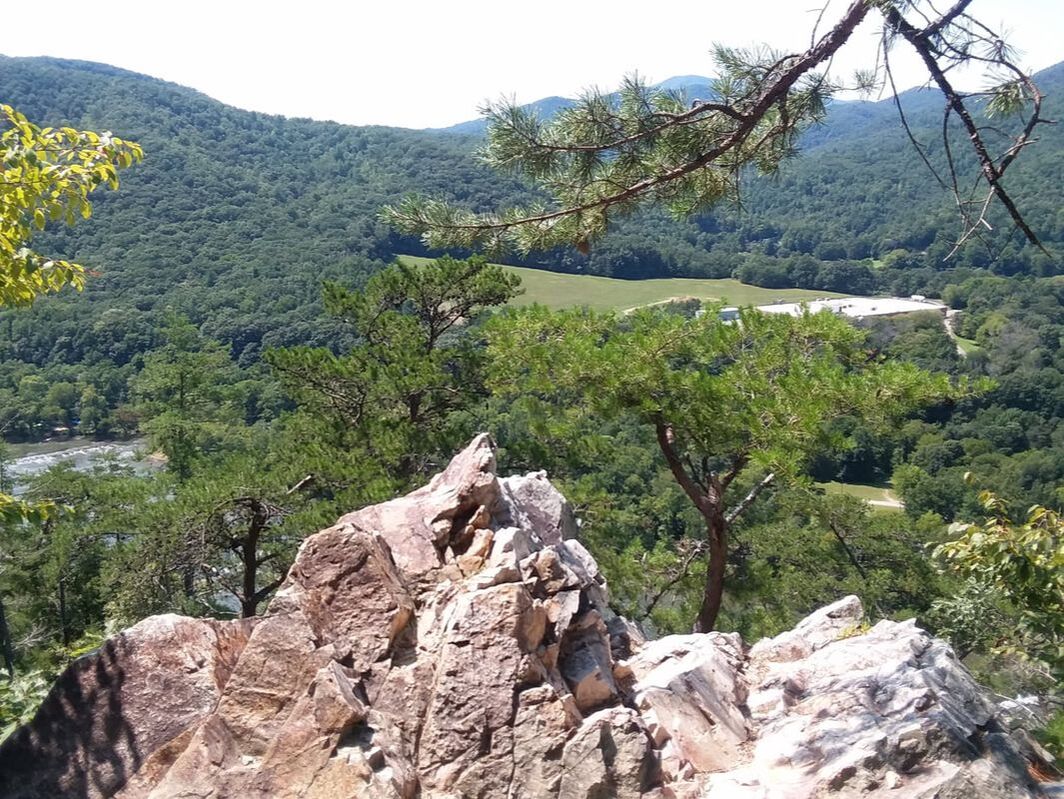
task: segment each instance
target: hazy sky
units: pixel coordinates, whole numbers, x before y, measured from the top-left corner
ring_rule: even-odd
[[[66,0],[50,0],[46,15],[19,22],[0,47],[5,55],[47,55],[104,62],[196,88],[221,101],[246,109],[360,124],[383,124],[413,127],[443,126],[474,117],[481,102],[504,95],[526,102],[550,95],[573,96],[589,84],[613,89],[624,74],[637,71],[655,81],[682,74],[711,74],[709,47],[714,41],[742,47],[765,41],[778,48],[797,49],[807,45],[821,0],[562,0],[462,0],[389,2],[197,0],[94,5]],[[975,0],[970,11],[994,26],[1003,26],[1031,69],[1040,69],[1064,59],[1064,0]],[[875,26],[866,26],[836,63],[847,72],[874,59]],[[923,82],[912,59],[900,68],[906,86]],[[848,3],[833,0],[824,20],[836,18]]]

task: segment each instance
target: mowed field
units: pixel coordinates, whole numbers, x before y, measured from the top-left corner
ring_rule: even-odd
[[[889,510],[904,510],[904,505],[889,487],[859,484],[832,482],[816,484],[827,493],[841,493],[863,500],[875,508]]]
[[[726,304],[740,306],[769,304],[776,301],[795,302],[820,298],[846,296],[818,290],[788,289],[768,289],[745,284],[733,279],[696,279],[678,278],[635,280],[623,280],[596,276],[560,274],[542,270],[504,265],[504,268],[520,277],[524,293],[513,301],[515,305],[541,304],[554,309],[577,306],[586,306],[598,310],[626,310],[679,298],[696,298],[702,300],[718,300]],[[399,259],[412,264],[426,263],[432,259],[402,255]]]

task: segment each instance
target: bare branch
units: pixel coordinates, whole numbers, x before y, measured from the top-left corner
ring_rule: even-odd
[[[684,555],[679,566],[654,595],[649,602],[643,614],[644,618],[649,617],[657,605],[666,594],[674,588],[676,584],[686,578],[692,565],[700,559],[706,552],[706,542],[698,541],[687,547],[687,551]]]
[[[285,492],[286,496],[294,494],[306,488],[315,481],[315,475],[309,473],[298,481]]]
[[[741,502],[726,515],[726,520],[729,525],[739,518],[740,515],[747,510],[750,506],[764,490],[772,484],[775,479],[775,473],[770,472],[757,484],[756,484]]]
[[[1001,183],[1002,168],[995,163],[961,96],[951,84],[937,60],[928,36],[929,28],[922,31],[915,28],[892,6],[886,10],[887,23],[894,29],[916,50],[932,78],[946,99],[948,105],[961,121],[967,132],[973,149],[978,159],[983,176],[993,193],[1002,204],[1015,224],[1024,234],[1029,241],[1044,252],[1048,253],[1026,221]],[[1032,130],[1037,121],[1027,123]],[[1035,113],[1031,120],[1037,120],[1039,114]],[[936,34],[941,31],[940,27],[935,29]]]

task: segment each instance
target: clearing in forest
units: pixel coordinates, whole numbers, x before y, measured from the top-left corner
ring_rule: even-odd
[[[739,306],[768,304],[778,301],[790,302],[807,301],[828,297],[841,297],[845,295],[818,290],[790,289],[769,289],[745,284],[733,279],[706,279],[674,278],[626,280],[588,275],[561,274],[544,270],[504,265],[506,269],[521,277],[524,292],[511,304],[524,305],[538,303],[553,309],[585,305],[596,310],[620,309],[626,310],[676,299],[720,300],[726,304]],[[402,255],[399,259],[412,264],[426,263],[433,259]]]
[[[873,507],[894,510],[904,510],[904,504],[888,486],[881,486],[850,483],[832,482],[816,484],[827,493],[842,493],[863,500]]]

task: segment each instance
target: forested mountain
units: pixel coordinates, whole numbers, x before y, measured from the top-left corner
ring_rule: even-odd
[[[558,112],[573,105],[573,99],[558,96],[550,96],[533,102],[522,107],[528,110],[533,111],[542,119],[548,119]],[[484,119],[469,120],[443,128],[434,128],[426,129],[434,132],[464,135],[480,136],[486,132],[487,124]]]
[[[258,345],[312,340],[322,278],[339,277],[356,281],[390,258],[396,243],[374,215],[381,204],[419,185],[476,198],[500,199],[507,194],[504,183],[467,157],[468,144],[453,138],[388,128],[358,128],[262,115],[229,108],[189,89],[106,66],[46,59],[1,59],[0,96],[37,122],[107,130],[142,143],[151,156],[123,178],[122,192],[99,196],[92,228],[57,232],[44,240],[46,248],[71,254],[98,272],[83,297],[67,296],[7,320],[9,338],[21,342],[14,356],[39,362],[54,347],[69,351],[63,357],[74,363],[87,356],[82,342],[107,308],[108,337],[144,333],[148,314],[158,305],[171,306],[206,326],[211,335],[233,343],[236,352],[257,352]]]
[[[692,99],[707,99],[712,96],[711,80],[702,76],[677,76],[653,85],[660,90],[682,93],[686,97]],[[525,110],[533,112],[541,119],[547,120],[560,111],[575,105],[575,99],[558,96],[549,96],[521,106]],[[487,122],[482,117],[443,128],[428,129],[436,132],[469,135],[483,135],[487,129]]]
[[[476,207],[496,206],[528,195],[517,183],[490,172],[471,157],[478,138],[380,127],[357,127],[271,116],[230,108],[190,89],[104,65],[44,58],[0,58],[0,96],[39,123],[111,130],[145,146],[146,161],[123,177],[122,192],[99,197],[94,224],[50,234],[43,246],[81,260],[97,272],[84,296],[64,296],[13,318],[6,314],[4,356],[39,363],[55,360],[76,364],[99,353],[120,361],[143,349],[152,314],[168,306],[203,324],[204,333],[227,343],[247,363],[265,346],[320,340],[318,295],[321,279],[340,278],[355,285],[398,252],[419,252],[419,243],[390,233],[375,217],[381,205],[413,190],[444,195]],[[891,103],[839,103],[829,124],[808,132],[806,152],[774,179],[751,179],[743,212],[725,210],[681,223],[651,212],[622,224],[586,257],[570,252],[537,255],[530,263],[624,277],[675,275],[739,276],[749,282],[851,291],[933,289],[957,227],[950,199],[926,174],[900,128]],[[1012,187],[1051,249],[1064,241],[1064,219],[1059,218],[1064,169],[1064,130],[1049,126],[1040,145],[1027,153]],[[1009,251],[992,263],[984,250],[973,244],[950,264],[987,266],[1000,273],[1057,271],[1045,256]],[[933,136],[940,121],[936,103],[924,92],[905,95],[912,125],[923,136]],[[1064,66],[1039,76],[1055,110],[1064,91]],[[867,257],[905,268],[873,271]],[[697,94],[697,78],[672,81]]]
[[[482,209],[528,198],[527,188],[480,165],[472,154],[481,141],[478,137],[380,127],[359,127],[271,116],[230,108],[190,89],[105,65],[45,58],[0,58],[0,101],[12,103],[38,123],[108,130],[144,145],[146,160],[123,175],[121,191],[98,193],[92,224],[50,232],[40,240],[45,252],[76,258],[95,271],[84,294],[66,292],[26,311],[0,311],[0,423],[9,438],[36,437],[52,425],[68,426],[84,406],[117,409],[127,400],[127,381],[140,367],[142,357],[163,343],[159,332],[169,311],[191,320],[206,338],[226,344],[238,365],[254,365],[266,349],[297,344],[345,346],[335,324],[322,312],[321,284],[329,278],[357,287],[398,253],[422,253],[420,242],[391,232],[376,217],[381,206],[413,190],[444,195]],[[835,103],[827,124],[806,132],[804,152],[773,178],[750,178],[742,212],[724,209],[681,222],[655,210],[624,221],[586,256],[571,251],[537,253],[524,263],[622,277],[673,276],[736,277],[772,288],[792,286],[858,293],[940,294],[947,285],[990,273],[1054,273],[1061,265],[1029,248],[988,261],[988,250],[974,244],[944,265],[958,225],[951,201],[922,166],[900,127],[892,101]],[[1042,139],[1010,173],[1010,187],[1054,254],[1064,244],[1064,130],[1048,125]],[[933,141],[940,123],[940,102],[931,92],[911,91],[902,97],[911,125],[921,139]],[[1064,96],[1064,64],[1039,75],[1052,115]],[[664,85],[697,97],[709,91],[703,79],[683,76]],[[98,432],[132,430],[137,422],[120,413]]]
[[[959,222],[952,199],[920,161],[899,118],[899,103],[910,129],[941,176],[949,176],[941,134],[942,96],[933,89],[913,89],[876,101],[840,101],[832,103],[826,124],[809,129],[803,137],[800,157],[788,162],[777,176],[750,180],[741,211],[721,208],[693,222],[699,233],[692,237],[699,250],[716,252],[717,258],[697,257],[682,267],[703,275],[723,272],[720,259],[732,254],[750,252],[784,260],[797,255],[811,255],[822,261],[881,260],[891,254],[909,267],[922,264],[938,270],[950,267],[984,267],[1001,274],[1058,274],[1063,270],[1059,246],[1049,258],[1002,236],[991,249],[975,242],[947,261],[956,240]],[[1061,188],[1064,171],[1064,134],[1058,126],[1047,126],[1035,152],[1029,150],[1008,183],[1023,199],[1022,209],[1044,241],[1059,245],[1064,238]],[[1047,97],[1047,118],[1055,118],[1064,107],[1064,62],[1038,73],[1036,80]],[[691,100],[712,97],[709,78],[684,75],[661,82],[657,87],[681,93]],[[524,106],[545,119],[576,101],[551,96]],[[958,172],[974,176],[975,165],[968,151],[958,146]],[[444,130],[450,132],[483,133],[484,121],[469,121]],[[644,221],[625,230],[645,232],[658,226]],[[691,240],[691,231],[678,228],[675,232]],[[1008,223],[996,220],[1006,231]]]
[[[918,159],[901,126],[892,99],[876,103],[845,104],[837,107],[827,125],[810,132],[804,157],[793,160],[774,181],[751,181],[748,199],[751,219],[765,225],[763,243],[765,249],[809,253],[821,259],[884,258],[896,250],[905,250],[905,258],[939,269],[949,265],[987,267],[1000,274],[1059,274],[1064,266],[1060,245],[1064,239],[1061,188],[1064,177],[1064,132],[1054,125],[1046,126],[1038,144],[1016,163],[1016,171],[1009,174],[1008,185],[1019,196],[1022,211],[1054,255],[1049,257],[1024,244],[1018,236],[1008,244],[1002,235],[992,251],[974,241],[949,261],[945,261],[961,229],[953,202]],[[940,97],[932,90],[912,90],[900,96],[912,131],[941,175],[949,175],[941,135],[943,113]],[[1035,77],[1047,96],[1048,118],[1056,118],[1064,107],[1064,64],[1058,64]],[[961,176],[975,175],[974,157],[962,147],[953,146]],[[1010,225],[999,214],[993,218],[998,230],[1009,231]],[[957,142],[962,138],[955,122],[951,129]]]

